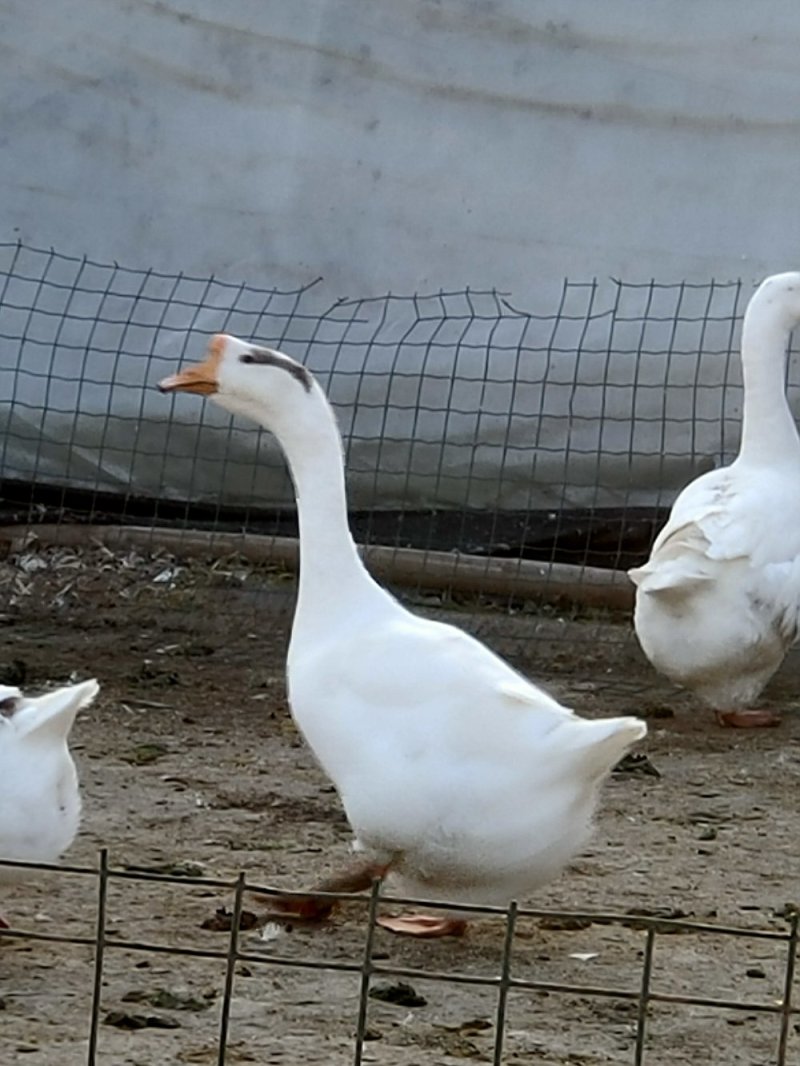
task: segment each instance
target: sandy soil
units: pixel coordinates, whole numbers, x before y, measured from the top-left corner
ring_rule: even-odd
[[[350,836],[336,797],[297,735],[285,705],[282,666],[293,590],[284,575],[249,569],[234,560],[182,568],[167,557],[114,556],[99,550],[32,552],[0,562],[0,679],[22,678],[29,688],[95,674],[104,686],[98,704],[79,719],[72,738],[84,788],[85,820],[67,861],[95,866],[99,848],[109,847],[113,867],[197,871],[229,879],[242,869],[255,882],[305,888],[345,859]],[[795,709],[799,660],[791,656],[767,696],[786,711],[781,728],[750,733],[726,731],[649,670],[624,623],[442,605],[422,596],[422,609],[472,629],[563,700],[589,716],[632,712],[648,716],[651,732],[644,749],[661,776],[616,774],[606,787],[594,842],[568,872],[529,904],[539,907],[620,912],[641,908],[746,928],[786,931],[785,905],[800,900],[799,816],[800,718]],[[224,962],[110,948],[105,961],[98,1064],[215,1063]],[[341,1064],[352,1063],[359,977],[327,970],[252,963],[237,966],[227,1063]],[[76,1066],[86,1062],[93,956],[88,947],[7,938],[0,942],[0,1062]],[[414,979],[417,1006],[371,999],[364,1062],[397,1066],[492,1061],[497,991],[487,987]],[[636,1006],[618,998],[559,993],[511,993],[503,1062],[557,1064],[633,1063]],[[787,945],[766,940],[682,933],[657,938],[653,989],[771,1005],[781,998]],[[530,918],[520,920],[511,969],[515,977],[635,990],[640,980],[644,934],[618,923],[567,928]],[[646,1066],[765,1066],[776,1061],[777,1015],[657,1003],[651,1011]],[[155,944],[224,950],[228,936],[201,927],[231,894],[179,884],[113,881],[107,910],[109,934]],[[96,917],[96,879],[61,873],[3,893],[2,905],[16,929],[92,936]],[[377,932],[376,953],[381,965],[496,977],[501,957],[503,922],[479,920],[462,941],[418,942]],[[324,927],[270,927],[268,942],[257,928],[241,934],[246,951],[306,960],[361,962],[364,946],[364,907],[352,902]],[[154,1018],[158,1025],[131,1030],[109,1024],[116,1014]],[[800,1063],[800,1035],[792,1031],[787,1063]],[[396,985],[397,978],[379,977],[376,986]]]

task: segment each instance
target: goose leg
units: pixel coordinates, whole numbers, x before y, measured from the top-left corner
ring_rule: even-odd
[[[276,918],[310,922],[321,922],[329,918],[335,908],[337,900],[317,895],[316,892],[347,893],[363,892],[370,888],[376,879],[384,879],[390,866],[367,863],[352,867],[323,881],[308,895],[270,897],[271,912]],[[447,936],[461,936],[466,932],[467,924],[466,920],[421,914],[393,917],[379,917],[376,924],[398,934],[430,939]]]
[[[718,724],[724,727],[743,728],[758,728],[779,726],[781,722],[781,716],[777,712],[767,709],[744,709],[725,711],[717,710],[715,713]]]
[[[382,879],[386,874],[388,867],[370,863],[351,867],[323,881],[307,895],[301,896],[269,897],[270,904],[275,909],[277,917],[313,922],[324,921],[331,915],[338,901],[327,897],[316,895],[317,892],[343,893],[355,893],[365,891],[370,888],[376,879]]]

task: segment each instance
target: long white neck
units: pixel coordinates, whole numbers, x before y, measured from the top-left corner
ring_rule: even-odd
[[[300,573],[295,626],[326,629],[378,604],[393,603],[392,597],[372,579],[360,558],[349,527],[341,437],[332,411],[321,389],[315,382],[311,392],[303,397],[301,411],[289,412],[284,425],[271,427],[283,449],[294,482],[300,537]]]
[[[744,396],[742,435],[739,456],[742,461],[775,465],[784,459],[796,461],[800,448],[796,426],[786,397],[785,384],[786,353],[791,327],[774,300],[765,300],[760,291],[753,298],[748,308],[743,325],[741,346]]]

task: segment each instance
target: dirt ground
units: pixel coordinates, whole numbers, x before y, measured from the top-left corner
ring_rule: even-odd
[[[282,667],[294,586],[285,576],[230,561],[184,565],[168,557],[116,556],[99,548],[81,553],[34,549],[0,563],[0,679],[31,688],[96,675],[103,687],[98,703],[79,718],[72,737],[86,804],[82,831],[65,861],[96,866],[99,848],[109,847],[112,867],[199,872],[208,877],[233,878],[241,869],[256,883],[305,888],[345,860],[350,836],[336,797],[294,729],[285,703]],[[798,658],[790,657],[767,696],[786,713],[779,729],[743,733],[716,728],[708,714],[651,672],[624,622],[560,618],[556,612],[481,610],[443,605],[434,597],[416,597],[423,610],[471,629],[560,698],[588,716],[634,713],[648,717],[651,734],[642,748],[660,774],[615,774],[605,789],[595,836],[589,848],[557,882],[528,902],[530,906],[623,913],[638,909],[751,929],[786,931],[786,905],[800,900]],[[105,1066],[216,1062],[224,962],[114,949],[106,950],[97,1061]],[[360,979],[355,974],[254,962],[237,966],[227,1063],[351,1064]],[[0,1063],[82,1066],[86,1060],[92,985],[92,951],[87,947],[5,938],[0,943]],[[414,978],[411,1004],[370,999],[364,1062],[398,1066],[492,1061],[497,994],[494,988]],[[517,990],[510,995],[503,1063],[633,1064],[636,1006],[620,998]],[[787,947],[783,942],[685,933],[657,938],[653,990],[773,1005],[781,999]],[[557,922],[521,919],[511,962],[514,977],[636,991],[640,980],[644,934],[620,923],[559,928]],[[765,1066],[775,1063],[779,1017],[765,1012],[654,1004],[649,1024],[645,1066]],[[232,894],[190,886],[114,880],[108,903],[108,935],[162,945],[225,949],[228,936],[201,927]],[[61,873],[0,892],[14,929],[92,936],[96,919],[96,879]],[[504,923],[485,917],[462,940],[412,941],[378,930],[375,951],[381,966],[494,977],[499,971]],[[323,962],[362,961],[365,908],[352,902],[321,928],[273,926],[241,933],[247,952]],[[792,1023],[787,1063],[800,1063],[799,1014]],[[398,983],[395,977],[375,977],[379,989]]]

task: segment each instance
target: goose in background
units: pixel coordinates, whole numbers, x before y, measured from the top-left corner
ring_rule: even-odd
[[[800,273],[790,272],[768,277],[751,298],[744,317],[741,345],[744,399],[740,453],[731,465],[703,474],[681,491],[645,565],[628,571],[637,588],[633,622],[642,650],[656,669],[693,692],[715,711],[719,724],[742,727],[773,726],[781,720],[773,710],[752,706],[798,634],[800,615],[800,441],[785,391],[786,356],[790,333],[800,322]]]

